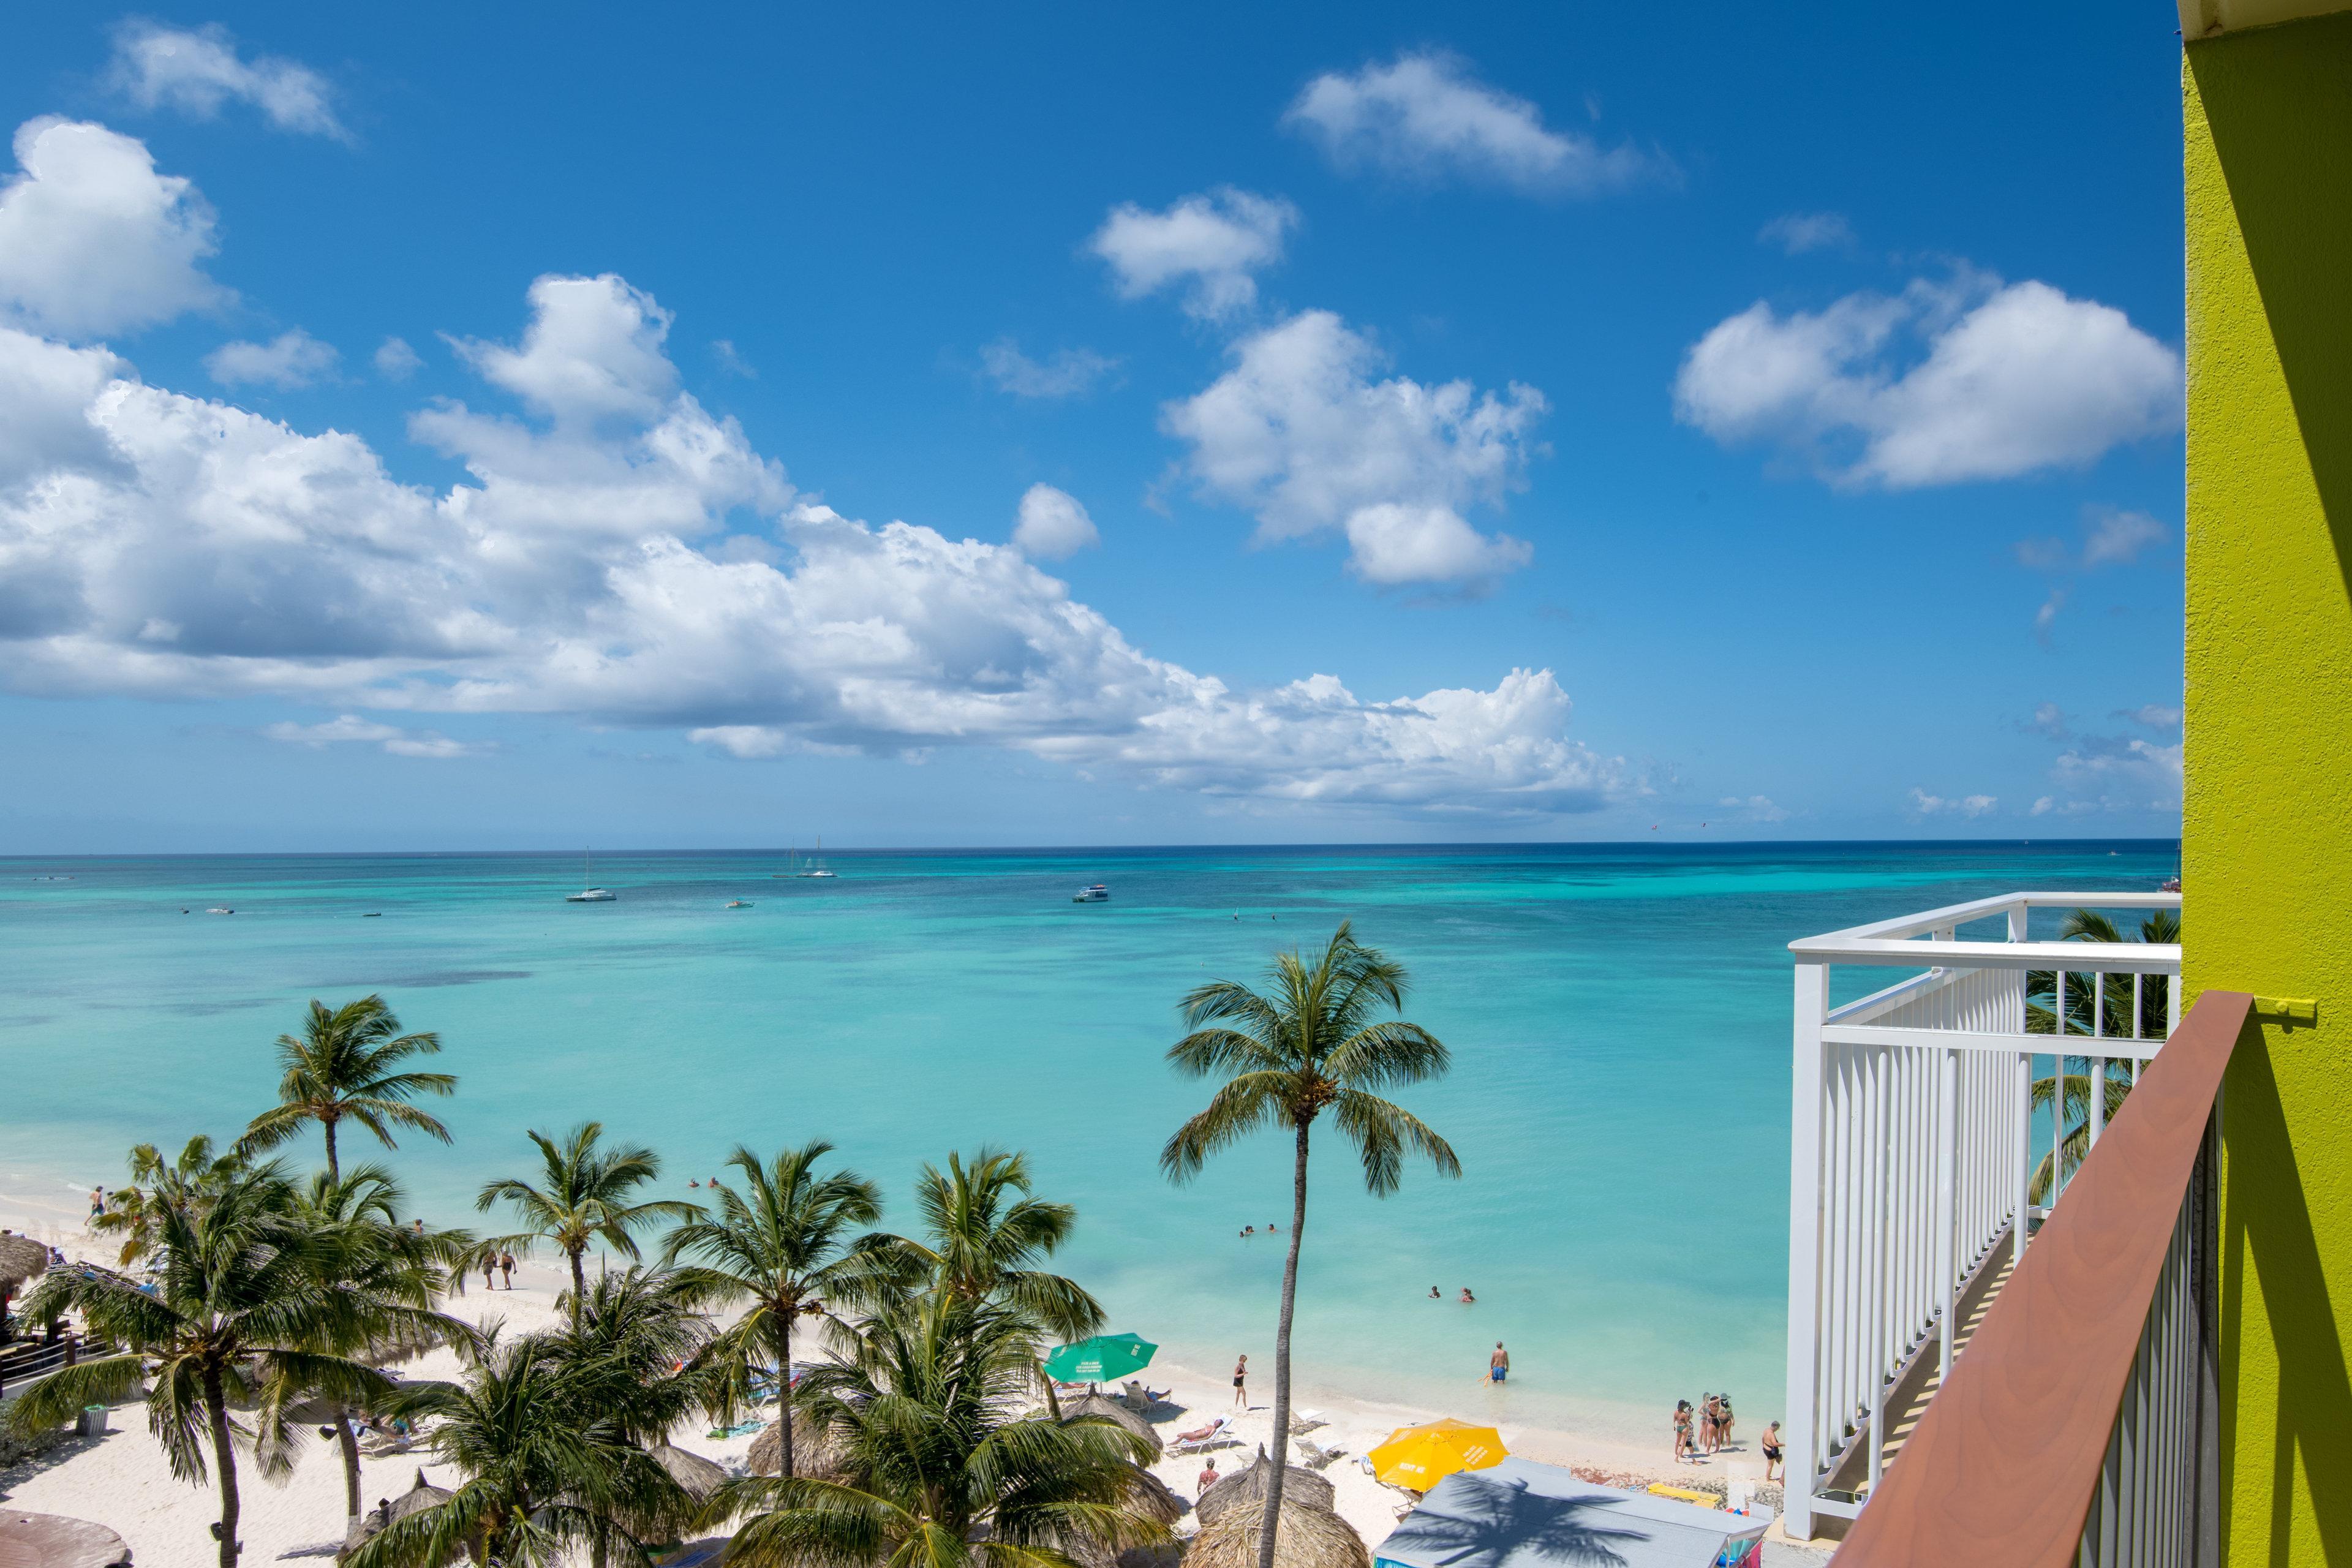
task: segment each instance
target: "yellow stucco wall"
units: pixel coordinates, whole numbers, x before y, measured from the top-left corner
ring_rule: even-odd
[[[2188,995],[2214,987],[2318,999],[2319,1025],[2286,1032],[2266,1022],[2242,1041],[2224,1089],[2220,1353],[2224,1538],[2230,1564],[2352,1563],[2352,1390],[2344,1345],[2352,1322],[2352,15],[2337,15],[2188,44],[2184,74],[2188,362],[2186,743],[2183,865]]]

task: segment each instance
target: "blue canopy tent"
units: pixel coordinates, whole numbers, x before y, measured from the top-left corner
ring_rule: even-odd
[[[1695,1568],[1748,1563],[1769,1522],[1664,1498],[1614,1490],[1579,1479],[1567,1469],[1511,1457],[1493,1467],[1447,1476],[1377,1549],[1375,1568]]]

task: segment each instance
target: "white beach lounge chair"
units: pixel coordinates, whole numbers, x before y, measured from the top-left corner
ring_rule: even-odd
[[[1180,1436],[1170,1444],[1168,1450],[1171,1455],[1198,1453],[1216,1447],[1234,1446],[1238,1440],[1231,1433],[1233,1419],[1230,1415],[1218,1415],[1198,1437],[1189,1438]]]
[[[1346,1448],[1338,1445],[1324,1447],[1304,1438],[1294,1439],[1294,1446],[1308,1468],[1318,1471],[1328,1468],[1346,1453]]]
[[[1290,1435],[1296,1436],[1327,1425],[1327,1418],[1321,1411],[1315,1409],[1295,1409],[1290,1413],[1289,1427]]]

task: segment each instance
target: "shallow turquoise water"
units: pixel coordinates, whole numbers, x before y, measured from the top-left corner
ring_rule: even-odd
[[[1414,971],[1409,1013],[1454,1047],[1453,1076],[1405,1097],[1463,1155],[1458,1184],[1416,1170],[1392,1199],[1370,1201],[1333,1139],[1316,1155],[1297,1337],[1307,1382],[1539,1425],[1648,1429],[1672,1398],[1728,1389],[1744,1413],[1778,1409],[1783,1354],[1790,938],[2018,888],[2149,889],[2178,868],[2173,843],[2061,844],[1146,850],[835,855],[835,881],[772,880],[778,854],[604,856],[594,868],[617,903],[566,906],[579,863],[541,856],[185,858],[0,863],[0,1184],[68,1194],[117,1179],[129,1143],[234,1132],[271,1094],[270,1043],[309,999],[383,991],[408,1027],[439,1030],[461,1093],[441,1108],[455,1146],[406,1140],[394,1158],[424,1213],[474,1224],[469,1194],[484,1177],[527,1170],[522,1131],[590,1118],[662,1152],[677,1197],[740,1140],[761,1151],[822,1134],[899,1199],[888,1222],[913,1224],[904,1195],[919,1161],[990,1142],[1030,1150],[1047,1194],[1077,1203],[1083,1220],[1066,1267],[1172,1361],[1219,1370],[1240,1350],[1269,1371],[1280,1244],[1235,1233],[1287,1215],[1288,1149],[1270,1138],[1231,1152],[1188,1189],[1171,1189],[1155,1167],[1161,1142],[1208,1092],[1165,1068],[1177,997],[1207,976],[1255,977],[1277,945],[1320,942],[1342,916]],[[1494,1339],[1511,1344],[1515,1378],[1496,1407],[1475,1385]],[[1071,889],[1102,879],[1113,901],[1076,907]]]

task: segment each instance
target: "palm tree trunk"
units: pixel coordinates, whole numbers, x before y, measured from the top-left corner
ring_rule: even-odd
[[[331,1182],[338,1184],[340,1180],[336,1142],[336,1120],[330,1118],[323,1121],[323,1126],[327,1168]]]
[[[582,1249],[568,1249],[572,1285],[571,1313],[572,1327],[576,1331],[580,1326],[584,1302],[584,1276]]]
[[[1298,1262],[1307,1202],[1310,1123],[1302,1121],[1297,1131],[1294,1178],[1293,1216],[1283,1279],[1276,1352],[1272,1460],[1258,1552],[1258,1568],[1273,1568],[1287,1458],[1291,1384],[1291,1342]]]
[[[361,1470],[359,1452],[347,1411],[339,1406],[334,1410],[333,1423],[344,1467],[347,1496],[347,1521],[356,1521],[362,1510]]]
[[[794,1434],[791,1397],[790,1369],[793,1310],[789,1303],[778,1316],[781,1325],[778,1361],[779,1387],[778,1397],[781,1446],[781,1476],[787,1480],[795,1477]]]
[[[239,1549],[236,1537],[240,1513],[240,1506],[233,1446],[222,1381],[217,1369],[208,1369],[204,1374],[203,1384],[214,1446],[221,1502],[218,1556],[219,1568],[236,1568]]]

